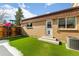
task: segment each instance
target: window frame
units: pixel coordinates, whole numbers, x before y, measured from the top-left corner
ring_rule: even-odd
[[[68,21],[71,20],[71,19],[68,19],[68,18],[70,18],[70,17],[67,17],[67,25],[66,25],[68,29]],[[71,28],[75,28],[76,27],[76,20],[74,20],[75,22],[74,22],[74,27]],[[74,18],[75,19],[75,17],[71,17],[71,18]],[[73,20],[73,19],[72,19]]]
[[[29,22],[26,24],[27,29],[32,29],[33,27],[33,24]],[[30,23],[31,24],[32,24],[31,28],[30,25],[28,27],[28,24]]]
[[[67,21],[68,19],[66,18],[71,18],[69,17],[61,17],[61,18],[65,18],[65,28],[59,28],[59,20],[60,18],[58,18],[58,23],[57,21],[58,25],[58,28],[57,26],[58,30],[77,30],[77,17],[73,16],[71,16],[71,17],[75,17],[75,28],[67,28]]]
[[[46,28],[52,28],[52,22],[50,21],[48,21],[46,26],[48,27]]]
[[[58,18],[58,28],[60,28],[59,25],[59,19],[61,18]],[[62,17],[62,18],[66,19],[63,17]],[[66,27],[61,27],[64,28]],[[66,21],[66,20],[65,19],[65,21]]]

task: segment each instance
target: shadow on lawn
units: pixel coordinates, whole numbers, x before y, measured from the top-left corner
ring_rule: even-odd
[[[24,38],[29,37],[27,36],[15,36],[17,37],[12,37],[8,38],[10,42],[11,41],[12,41]]]

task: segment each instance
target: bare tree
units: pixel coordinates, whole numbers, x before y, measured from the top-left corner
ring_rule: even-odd
[[[4,20],[5,22],[5,18],[8,13],[7,14],[6,9],[1,9],[0,12],[0,23],[5,23]]]

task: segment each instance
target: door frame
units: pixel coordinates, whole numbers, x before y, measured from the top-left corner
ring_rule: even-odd
[[[47,19],[46,21],[45,28],[46,36],[54,37],[53,36],[53,20],[51,19]],[[50,22],[51,22],[51,28],[47,28],[47,23]],[[50,32],[50,36],[48,33],[48,29]]]

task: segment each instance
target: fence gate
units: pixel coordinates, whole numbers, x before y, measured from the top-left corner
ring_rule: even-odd
[[[4,26],[0,27],[0,39],[7,37],[14,36],[22,35],[21,28],[22,27],[2,27]]]
[[[22,35],[21,27],[16,27],[16,35]]]

